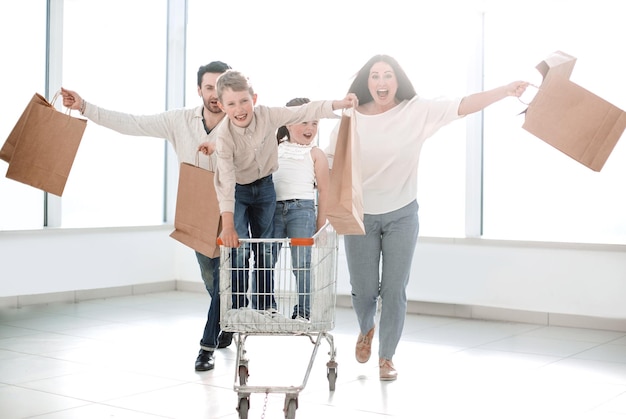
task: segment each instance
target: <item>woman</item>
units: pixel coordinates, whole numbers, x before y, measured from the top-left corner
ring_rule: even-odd
[[[352,300],[360,328],[355,351],[357,361],[363,363],[369,361],[375,328],[375,318],[378,296],[382,303],[379,331],[379,376],[382,381],[396,380],[398,374],[391,360],[401,337],[407,306],[406,290],[418,234],[417,172],[421,145],[441,127],[463,116],[480,111],[489,105],[508,96],[520,96],[527,88],[528,82],[517,81],[495,89],[474,94],[455,100],[426,100],[419,97],[406,74],[394,58],[386,55],[375,55],[359,71],[349,90],[359,98],[356,110],[357,126],[361,155],[365,236],[347,235],[344,240],[352,293]],[[335,148],[337,130],[334,131],[327,152],[330,162]]]

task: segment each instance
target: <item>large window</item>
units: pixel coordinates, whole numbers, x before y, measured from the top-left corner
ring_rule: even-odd
[[[189,0],[188,45],[187,67],[189,71],[187,97],[194,104],[198,102],[192,70],[212,60],[222,60],[249,76],[258,95],[258,103],[271,106],[283,106],[290,98],[306,96],[314,100],[343,98],[356,72],[373,55],[382,53],[394,56],[409,75],[419,95],[430,98],[442,96],[456,97],[468,94],[468,67],[473,57],[476,28],[480,21],[476,12],[460,3],[450,8],[448,2],[432,2],[431,6],[399,0],[380,2],[356,0],[342,1],[320,0],[304,8],[302,2],[272,0],[268,2],[245,0],[237,2],[237,12],[230,3]],[[419,198],[422,235],[464,235],[465,193],[465,121],[458,121],[443,129],[425,145],[420,163]],[[327,120],[321,123],[319,142],[322,147],[327,146],[328,136],[336,122]]]
[[[63,86],[76,91],[89,102],[108,109],[140,115],[162,112],[165,108],[167,8],[166,0],[106,0],[64,0],[64,34]],[[62,227],[145,225],[163,223],[164,177],[164,143],[162,139],[124,136],[89,121],[62,199]]]
[[[594,172],[522,129],[524,106],[513,100],[491,108],[485,113],[485,166],[484,233],[486,237],[510,239],[613,243],[626,243],[626,195],[623,191],[626,177],[626,137],[620,140],[601,172]],[[540,84],[541,77],[534,66],[558,49],[578,58],[570,80],[625,110],[626,92],[623,80],[626,69],[623,52],[626,35],[621,2],[610,0],[593,1],[534,1],[525,3],[523,7],[507,8],[495,1],[485,14],[485,83],[494,86],[519,77]]]
[[[29,101],[35,93],[44,94],[45,87],[46,15],[46,0],[31,0],[27,2],[14,2],[9,5],[2,3],[0,15],[0,36],[3,40],[0,44],[0,54],[3,58],[0,70],[3,100],[0,101],[0,146],[5,141]],[[0,230],[8,230],[41,228],[43,224],[44,192],[6,178],[5,175],[8,165],[5,161],[0,161]]]
[[[626,92],[622,80],[625,70],[621,45],[626,36],[619,0],[530,0],[519,7],[515,2],[489,0],[446,0],[413,4],[404,0],[389,0],[383,4],[369,0],[320,0],[308,7],[292,0],[241,0],[234,12],[231,3],[188,0],[185,106],[199,106],[195,76],[199,66],[218,59],[249,75],[263,105],[280,106],[297,95],[317,99],[343,98],[355,72],[374,54],[384,53],[396,57],[411,78],[419,94],[425,97],[457,97],[522,79],[541,84],[535,65],[556,49],[578,57],[571,80],[626,110]],[[483,237],[520,240],[626,243],[626,195],[622,193],[626,170],[626,139],[621,139],[601,172],[591,171],[522,129],[524,104],[509,97],[482,113],[448,125],[425,143],[420,161],[418,196],[422,236],[464,237],[468,223],[482,225]],[[0,14],[0,36],[20,42],[0,42],[4,99],[0,105],[0,142],[6,138],[32,95],[46,89],[46,5],[63,5],[63,30],[51,36],[63,38],[63,56],[50,58],[62,62],[62,84],[98,106],[139,115],[165,111],[166,73],[167,0],[69,0],[59,1],[31,0],[11,3],[10,12]],[[118,226],[160,224],[164,216],[164,140],[124,136],[89,122],[59,206],[61,227]],[[8,165],[0,160],[0,230],[41,228],[44,218],[44,192],[3,177]],[[320,126],[319,145],[324,148],[336,121],[324,119]],[[469,131],[483,125],[484,141],[467,141]],[[467,155],[481,155],[483,165],[467,171]],[[483,212],[465,206],[475,198]]]

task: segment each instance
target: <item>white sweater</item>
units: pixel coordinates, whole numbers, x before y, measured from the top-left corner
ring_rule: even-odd
[[[452,121],[460,118],[458,110],[461,99],[449,100],[426,100],[416,97],[404,101],[388,111],[378,115],[367,115],[356,112],[356,127],[361,155],[364,214],[383,214],[402,208],[417,198],[417,180],[418,166],[421,148],[425,140],[434,134],[438,129]],[[326,150],[331,166],[336,143],[338,129],[338,125],[331,134],[330,143]]]

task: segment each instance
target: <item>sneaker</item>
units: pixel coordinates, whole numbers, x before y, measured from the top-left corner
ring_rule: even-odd
[[[218,338],[218,344],[217,349],[222,349],[227,347],[231,345],[233,338],[233,332],[226,332],[222,331]]]
[[[371,355],[371,348],[375,327],[371,328],[366,335],[360,334],[358,338],[355,350],[355,355],[358,362],[363,363],[367,362]]]
[[[391,360],[389,359],[379,358],[379,375],[381,381],[393,381],[397,379],[397,373]]]

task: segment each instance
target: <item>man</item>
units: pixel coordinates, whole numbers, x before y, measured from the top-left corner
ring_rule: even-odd
[[[222,121],[224,114],[218,106],[215,87],[217,78],[231,67],[222,62],[215,61],[200,67],[197,74],[198,92],[203,101],[203,105],[192,109],[176,109],[153,115],[142,116],[126,114],[104,109],[88,103],[75,92],[62,88],[63,103],[65,107],[76,110],[95,123],[126,135],[146,136],[166,139],[171,143],[176,153],[179,163],[185,162],[195,164],[198,147],[202,142],[215,141],[213,130]],[[196,251],[197,259],[205,286],[211,297],[211,301],[203,336],[200,342],[200,350],[195,363],[195,371],[206,371],[214,368],[214,349],[225,348],[232,343],[232,333],[220,332],[219,321],[219,258],[210,258]],[[214,160],[212,168],[217,164]]]

